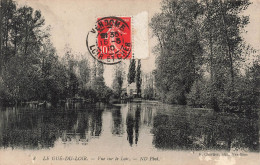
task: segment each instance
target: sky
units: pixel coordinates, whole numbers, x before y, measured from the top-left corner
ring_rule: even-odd
[[[148,12],[148,19],[149,23],[154,14],[160,12],[160,0],[102,0],[38,0],[17,0],[18,5],[25,5],[33,7],[34,9],[41,10],[42,14],[45,19],[46,25],[51,25],[51,39],[56,49],[59,56],[64,56],[64,47],[68,43],[74,52],[79,52],[86,55],[88,58],[92,58],[88,53],[86,45],[86,37],[88,32],[94,27],[97,17],[110,16],[133,16],[145,11]],[[250,22],[246,29],[247,33],[242,35],[246,41],[253,47],[260,50],[260,0],[250,0],[254,3],[243,13],[250,16]],[[149,38],[148,36],[149,44],[149,58],[142,61],[142,72],[149,72],[155,69],[155,56],[152,52],[152,48],[156,45],[157,41],[156,38],[152,37],[151,29],[148,26]],[[113,66],[106,66],[104,74],[106,84],[111,86],[113,78]]]

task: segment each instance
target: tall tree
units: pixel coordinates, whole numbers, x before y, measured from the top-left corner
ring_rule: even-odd
[[[86,66],[87,62],[83,60],[79,63],[74,58],[72,52],[69,48],[66,51],[65,56],[62,63],[59,59],[49,37],[49,26],[46,28],[42,28],[45,22],[40,11],[34,9],[28,6],[19,7],[11,0],[2,0],[0,13],[1,23],[0,61],[1,75],[0,101],[7,103],[12,103],[21,101],[40,100],[46,100],[55,104],[60,99],[64,99],[68,97],[72,97],[79,91],[79,78],[85,83],[87,80],[88,75]],[[99,74],[103,74],[102,70]]]
[[[210,72],[210,89],[211,105],[215,110],[219,110],[219,104],[227,103],[230,102],[230,103],[234,101],[234,83],[239,71],[239,65],[243,60],[243,52],[246,46],[241,36],[244,30],[242,29],[249,23],[249,17],[241,14],[248,6],[250,4],[248,0],[231,1],[211,0],[202,0],[201,3],[203,10],[205,14],[205,18],[202,22],[202,41],[204,49],[206,59],[207,59],[205,64],[209,66]]]
[[[102,77],[103,79],[104,67],[103,63],[99,62],[97,64],[97,75],[95,76],[100,77]]]
[[[200,5],[195,1],[164,0],[162,3],[162,12],[154,16],[150,25],[151,26],[156,37],[158,38],[159,44],[156,48],[156,52],[158,55],[156,60],[157,68],[155,72],[156,85],[159,90],[161,98],[164,101],[173,103],[186,104],[186,94],[189,92],[192,85],[195,80],[200,72],[200,65],[202,61],[202,48],[200,42],[199,23],[197,20],[201,14]]]
[[[122,65],[122,63],[119,63],[118,65],[117,63],[114,69],[115,74],[112,86],[113,89],[115,94],[116,94],[116,97],[120,97],[120,96],[122,92],[122,88],[124,77],[124,69]]]
[[[90,80],[90,69],[88,60],[84,58],[83,58],[78,62],[78,66],[80,75],[80,79],[82,88],[84,88],[86,85]]]
[[[12,0],[7,0],[3,3],[2,28],[2,53],[1,55],[3,79],[4,83],[6,86],[6,92],[11,99],[15,100],[22,99],[29,100],[38,97],[37,90],[37,86],[40,82],[41,71],[41,55],[42,41],[46,36],[44,30],[41,29],[44,23],[44,20],[41,15],[41,12],[25,6],[17,9],[15,4]]]
[[[141,86],[142,82],[141,75],[141,61],[142,60],[138,59],[138,63],[136,73],[136,82],[137,94],[140,98],[141,96]]]
[[[2,69],[3,68],[5,63],[12,55],[12,47],[10,46],[11,42],[11,38],[10,34],[12,30],[12,20],[14,20],[15,13],[16,11],[16,7],[15,3],[11,0],[1,0],[1,39],[1,56],[0,58],[2,62],[1,65]]]
[[[128,72],[128,84],[130,84],[134,82],[135,82],[136,68],[136,63],[135,59],[131,59]]]
[[[97,62],[96,67],[95,65],[96,69],[95,67],[96,71],[96,76],[94,81],[94,85],[93,86],[96,93],[97,97],[100,101],[104,99],[105,99],[105,91],[107,88],[105,84],[104,78],[103,75],[104,71],[104,67],[103,63]]]
[[[2,65],[3,67],[2,58],[2,29],[3,15],[3,1],[1,0],[0,3],[0,81],[2,81]]]
[[[67,88],[68,96],[70,97],[74,97],[79,91],[79,80],[75,72],[76,64],[76,60],[74,58],[74,54],[69,46],[70,45],[66,45],[65,50],[65,58],[66,64],[68,71],[68,80],[67,84],[68,84]]]

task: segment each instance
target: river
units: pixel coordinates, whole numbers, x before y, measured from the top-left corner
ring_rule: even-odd
[[[243,115],[227,113],[218,113],[205,109],[196,109],[185,106],[170,105],[147,101],[149,102],[108,105],[100,104],[87,105],[85,108],[74,110],[62,110],[58,109],[48,110],[34,110],[22,108],[14,109],[6,109],[0,111],[0,149],[1,153],[6,155],[12,153],[22,156],[26,153],[31,159],[35,159],[34,154],[42,161],[48,157],[54,161],[63,158],[67,155],[74,156],[84,156],[88,157],[88,161],[98,161],[103,157],[105,158],[118,156],[123,161],[139,161],[143,157],[147,157],[156,161],[161,161],[182,156],[189,155],[189,158],[195,158],[202,154],[209,153],[206,156],[225,153],[232,154],[259,154],[259,123],[258,115],[250,118]],[[178,160],[180,165],[185,160]]]

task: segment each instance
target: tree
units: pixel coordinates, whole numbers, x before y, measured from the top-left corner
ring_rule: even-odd
[[[96,68],[97,66],[97,73],[96,77],[103,77],[104,70],[104,66],[103,63],[99,62],[98,62]]]
[[[16,104],[22,101],[30,101],[34,100],[51,102],[53,106],[56,105],[60,99],[64,99],[73,97],[77,94],[81,93],[85,96],[98,97],[101,99],[108,98],[113,91],[106,86],[103,77],[104,69],[103,63],[95,64],[94,69],[89,67],[89,63],[85,58],[79,59],[74,58],[75,53],[72,50],[67,44],[65,47],[65,56],[60,60],[50,39],[49,26],[42,28],[45,23],[40,11],[34,9],[28,6],[19,7],[11,0],[1,0],[1,6],[0,17],[1,21],[0,32],[0,71],[0,101],[11,105]],[[91,88],[87,89],[87,84],[90,80],[92,81]],[[93,71],[93,77],[89,76],[91,71]]]
[[[2,3],[3,8],[2,15],[2,25],[1,32],[3,37],[2,38],[1,46],[2,48],[1,53],[2,71],[3,79],[3,83],[6,87],[5,92],[8,96],[5,97],[16,102],[19,100],[30,100],[38,98],[38,92],[37,90],[40,83],[41,69],[41,48],[43,43],[42,40],[47,37],[45,31],[41,29],[44,23],[44,20],[41,16],[41,12],[25,6],[17,9],[16,5],[12,0],[7,0]]]
[[[202,47],[200,43],[199,23],[197,19],[201,14],[200,7],[197,1],[193,1],[164,0],[162,3],[162,12],[154,16],[150,25],[156,37],[158,38],[159,44],[155,49],[155,51],[158,55],[156,61],[157,68],[155,72],[155,80],[160,96],[163,101],[181,104],[186,104],[186,95],[190,90],[193,83],[200,73],[200,67],[202,60]]]
[[[210,107],[217,111],[227,109],[237,103],[238,90],[235,85],[243,84],[244,80],[240,73],[240,66],[244,61],[243,57],[248,48],[241,35],[244,31],[244,27],[249,23],[249,17],[241,14],[251,3],[247,0],[234,1],[230,0],[225,1],[219,0],[186,1],[174,0],[164,0],[162,3],[162,12],[154,16],[150,25],[154,33],[158,40],[158,44],[154,50],[157,55],[156,63],[157,67],[155,74],[155,81],[160,97],[163,101],[181,104],[186,104],[187,96],[194,103],[210,105]],[[209,73],[209,83],[207,77],[205,73]],[[210,98],[209,100],[204,100],[205,97]]]
[[[78,63],[78,65],[80,76],[80,80],[81,88],[84,88],[86,85],[90,80],[90,69],[88,60],[85,58],[81,59]]]
[[[99,101],[101,101],[105,99],[105,91],[107,88],[105,84],[104,77],[103,78],[104,68],[103,63],[97,62],[97,65],[95,65],[96,75],[95,79],[94,80],[93,87],[92,87],[96,93],[97,99],[98,97]]]
[[[135,81],[136,69],[135,71],[136,67],[136,63],[135,59],[131,59],[128,72],[128,84],[130,84],[134,82],[135,82]]]
[[[124,71],[123,71],[124,69],[122,65],[122,63],[119,63],[118,65],[117,63],[114,70],[115,74],[112,86],[113,89],[116,97],[118,98],[120,97],[122,92],[122,88],[124,77]]]
[[[0,81],[2,81],[2,68],[3,64],[2,53],[2,30],[3,24],[2,26],[3,18],[3,4],[2,0],[0,2],[0,7],[1,5],[0,10]]]
[[[210,89],[211,107],[219,112],[221,104],[225,104],[228,102],[233,102],[236,96],[234,96],[234,86],[235,82],[238,77],[239,67],[240,63],[243,62],[243,51],[247,49],[245,44],[241,36],[243,29],[249,22],[249,17],[241,14],[250,4],[248,0],[232,1],[210,0],[200,1],[205,14],[205,18],[202,22],[202,41],[204,49],[206,59],[205,64],[209,66],[210,74]]]
[[[63,61],[64,65],[66,66],[67,72],[67,78],[68,76],[67,83],[67,96],[70,97],[74,97],[79,91],[79,82],[78,78],[75,73],[76,61],[74,58],[74,54],[73,54],[72,50],[68,44],[65,47],[65,55]]]
[[[15,3],[11,0],[4,0],[2,1],[1,2],[1,23],[1,54],[2,64],[4,64],[0,66],[4,67],[5,62],[13,55],[13,50],[11,46],[10,45],[12,36],[11,38],[10,34],[13,26],[12,25],[12,20],[14,20],[15,15],[16,11],[16,7]]]
[[[141,75],[141,61],[139,58],[138,63],[138,64],[136,72],[136,79],[135,83],[136,81],[137,94],[140,98],[141,96],[141,86],[142,82]]]

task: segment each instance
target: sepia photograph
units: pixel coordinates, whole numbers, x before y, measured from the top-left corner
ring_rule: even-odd
[[[149,165],[260,165],[260,9],[260,0],[0,0],[0,165]]]

